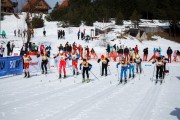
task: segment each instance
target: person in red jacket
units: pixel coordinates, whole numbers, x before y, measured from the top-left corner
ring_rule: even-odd
[[[28,77],[29,79],[30,75],[29,68],[30,62],[32,59],[29,55],[25,54],[24,54],[23,58],[24,62],[24,70],[25,76],[23,77]]]
[[[43,54],[45,48],[43,44],[41,44],[40,49],[41,54]]]
[[[138,46],[136,44],[135,51],[135,55],[138,54],[139,50],[138,51]]]
[[[75,52],[75,54],[77,50],[77,46],[75,45],[73,45],[73,52]]]

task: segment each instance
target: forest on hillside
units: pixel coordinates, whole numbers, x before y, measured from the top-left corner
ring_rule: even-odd
[[[85,21],[87,25],[91,25],[95,21],[108,21],[110,17],[111,18],[115,18],[117,23],[118,24],[122,24],[122,20],[131,20],[137,22],[141,19],[154,19],[169,20],[170,24],[176,25],[179,23],[180,17],[180,0],[69,0],[69,5],[68,7],[64,7],[57,9],[58,3],[54,8],[54,10],[50,13],[50,17],[49,17],[51,21],[64,21],[68,22],[73,25],[78,25],[82,22],[80,21]]]

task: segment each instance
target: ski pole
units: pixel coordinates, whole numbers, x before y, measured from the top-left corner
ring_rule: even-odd
[[[98,76],[96,76],[93,74],[94,73],[90,71],[94,76],[95,78],[99,80],[97,77]]]
[[[73,71],[71,67],[73,67],[69,65],[69,62],[67,62],[67,64],[70,69],[73,75]]]
[[[111,76],[111,72],[108,65],[108,70]]]
[[[117,72],[118,80],[119,82],[119,71],[117,67]]]
[[[153,80],[155,69],[155,64],[154,67],[153,73],[152,82]]]
[[[99,62],[100,70],[100,75],[102,75],[102,72],[100,63]]]

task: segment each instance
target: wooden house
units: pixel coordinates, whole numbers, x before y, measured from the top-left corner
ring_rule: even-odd
[[[1,0],[1,11],[4,12],[13,13],[14,11],[14,9],[12,9],[18,5],[16,4],[10,0]]]
[[[58,7],[58,9],[61,8],[68,7],[69,3],[68,0],[64,0]]]
[[[49,9],[51,9],[51,8],[47,3],[45,0],[29,0],[29,2],[23,6],[22,11],[26,12],[37,13],[42,13],[47,14]]]

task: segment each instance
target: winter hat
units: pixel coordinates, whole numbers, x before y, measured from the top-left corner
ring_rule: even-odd
[[[101,55],[101,59],[105,58],[104,57],[104,55]]]
[[[86,59],[83,59],[83,62],[86,62]]]
[[[63,52],[63,50],[61,50],[60,53],[61,55]]]
[[[137,54],[136,57],[138,59],[141,57]]]
[[[161,57],[158,57],[158,61],[161,60]]]

